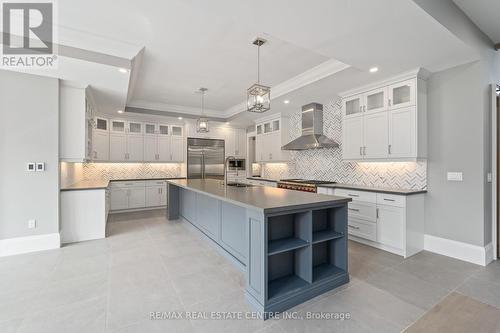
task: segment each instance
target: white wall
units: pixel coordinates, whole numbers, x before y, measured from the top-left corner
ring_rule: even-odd
[[[59,83],[56,79],[0,70],[0,154],[1,158],[0,169],[0,240],[17,237],[57,233],[59,228],[58,223],[59,209],[58,122],[59,97],[58,99]],[[26,172],[26,162],[46,162],[46,172]],[[37,219],[37,229],[27,229],[29,219]]]

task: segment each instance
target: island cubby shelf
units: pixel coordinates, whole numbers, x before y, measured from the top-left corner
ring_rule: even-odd
[[[344,206],[314,209],[267,217],[267,302],[272,305],[303,297],[310,292],[311,296],[317,288],[321,288],[322,284],[327,284],[331,286],[340,285],[348,281],[347,264],[346,210]]]

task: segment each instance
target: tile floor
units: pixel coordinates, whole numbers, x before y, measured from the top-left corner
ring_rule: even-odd
[[[500,331],[500,264],[495,263],[482,267],[426,252],[405,260],[397,256],[352,242],[349,245],[350,283],[292,309],[296,315],[320,312],[350,313],[350,320],[297,320],[289,319],[253,320],[212,320],[202,319],[150,320],[150,311],[190,311],[194,314],[209,313],[213,311],[250,311],[243,294],[244,275],[196,232],[183,221],[167,221],[162,210],[136,213],[110,215],[107,239],[67,245],[60,249],[10,257],[0,258],[0,332],[17,333],[38,332],[262,332],[399,332],[406,329],[410,332],[424,332],[469,331],[474,326],[478,332]],[[468,314],[466,319],[456,313]],[[468,324],[448,326],[462,322]]]

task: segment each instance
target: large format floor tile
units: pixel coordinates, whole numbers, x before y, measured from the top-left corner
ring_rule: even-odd
[[[427,252],[422,252],[408,259],[353,242],[349,242],[349,283],[294,307],[279,317],[264,321],[252,318],[219,320],[213,319],[211,312],[230,313],[252,316],[251,309],[244,296],[245,280],[244,273],[234,266],[224,254],[184,220],[167,221],[164,210],[110,215],[106,239],[64,245],[61,249],[4,258],[0,258],[0,332],[12,333],[29,332],[187,332],[248,332],[273,333],[298,332],[399,332],[407,328],[412,332],[432,331],[436,327],[457,329],[465,318],[482,321],[484,325],[469,329],[480,332],[495,328],[496,322],[491,320],[500,306],[500,264],[495,263],[482,267]],[[184,319],[151,318],[154,313],[168,314],[177,311],[184,314]],[[348,316],[342,320],[317,318],[322,313]],[[187,317],[187,313],[207,315],[209,319],[195,319]],[[462,327],[473,327],[467,323]]]

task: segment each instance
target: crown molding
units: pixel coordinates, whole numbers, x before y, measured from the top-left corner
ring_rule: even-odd
[[[177,105],[169,104],[154,102],[150,102],[142,100],[133,100],[132,102],[127,104],[127,108],[145,109],[174,114],[178,114],[191,115],[197,117],[201,116],[201,109],[198,107],[193,107]],[[215,109],[204,109],[204,115],[208,117],[225,118],[223,111],[213,110]]]
[[[275,99],[293,91],[325,78],[348,68],[351,66],[334,59],[330,59],[310,69],[276,85],[271,88],[271,100]],[[224,111],[224,117],[231,117],[246,110],[246,102],[242,102]]]

